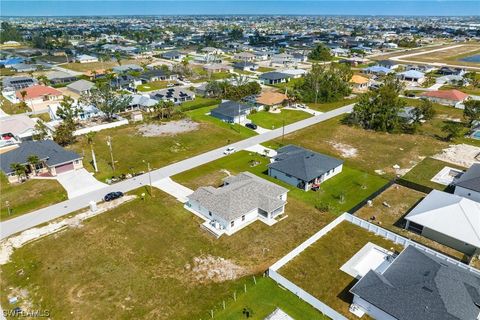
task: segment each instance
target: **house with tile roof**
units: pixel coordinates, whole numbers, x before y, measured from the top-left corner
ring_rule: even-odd
[[[445,105],[458,107],[458,106],[469,98],[469,95],[453,88],[452,90],[440,90],[423,92],[419,97],[427,99],[433,102]]]
[[[284,213],[287,197],[288,189],[277,185],[248,172],[243,172],[237,175],[225,178],[223,186],[217,188],[209,186],[205,187],[201,187],[187,197],[185,208],[201,217],[205,222],[202,226],[212,232],[217,236],[224,234],[230,235],[251,223],[259,219],[269,224],[275,223],[275,218]]]
[[[343,166],[343,161],[329,156],[325,155],[294,145],[288,145],[277,149],[277,155],[273,158],[273,162],[268,165],[268,175],[291,185],[307,191],[338,174],[342,172]]]
[[[420,234],[425,237],[455,249],[469,255],[480,253],[480,203],[458,195],[435,190],[433,190],[416,206],[411,210],[405,218],[406,222],[405,228]]]
[[[367,314],[374,319],[399,320],[474,320],[480,318],[480,274],[463,268],[456,264],[438,257],[433,253],[409,245],[401,252],[385,270],[379,271],[369,270],[350,290],[354,297],[350,310]]]
[[[475,163],[464,173],[455,182],[455,194],[480,203],[480,164]]]
[[[358,92],[363,92],[367,90],[371,83],[371,80],[368,78],[360,75],[354,74],[351,78],[349,82],[353,90],[357,91]]]

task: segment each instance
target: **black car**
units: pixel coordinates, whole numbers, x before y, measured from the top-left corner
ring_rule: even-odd
[[[111,192],[105,195],[103,200],[107,202],[110,201],[123,197],[123,193],[119,191],[115,192]]]
[[[248,129],[249,128],[253,130],[256,130],[258,126],[256,124],[252,123],[248,123],[245,125]]]

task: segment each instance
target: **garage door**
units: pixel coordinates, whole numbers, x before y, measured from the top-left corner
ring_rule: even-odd
[[[58,166],[55,167],[56,170],[56,174],[64,173],[65,172],[72,171],[74,168],[73,162],[71,163],[70,163]]]

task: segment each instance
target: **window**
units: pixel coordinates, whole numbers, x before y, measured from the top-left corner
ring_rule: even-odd
[[[230,224],[232,228],[234,225],[234,221],[231,221],[231,224]]]
[[[242,215],[241,219],[243,220],[241,221],[245,221],[245,215]]]
[[[209,212],[209,216],[212,216],[212,212],[210,210]]]

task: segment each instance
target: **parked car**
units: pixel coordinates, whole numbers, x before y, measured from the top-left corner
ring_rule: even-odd
[[[247,126],[245,127],[252,129],[252,130],[256,130],[258,126],[256,124],[252,123],[248,123],[244,125]]]
[[[233,147],[228,147],[223,153],[226,155],[228,155],[233,153],[237,150]]]
[[[116,192],[111,192],[105,195],[103,200],[107,202],[110,201],[123,197],[124,194],[122,192],[118,191]]]

